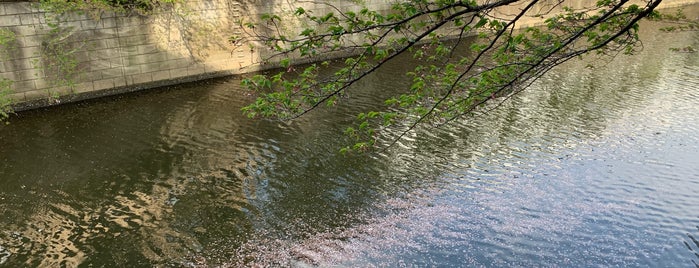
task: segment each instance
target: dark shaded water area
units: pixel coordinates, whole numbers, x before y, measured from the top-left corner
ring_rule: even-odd
[[[197,267],[220,266],[422,267],[533,266],[594,267],[623,266],[658,267],[694,267],[699,261],[699,93],[699,53],[670,53],[669,47],[699,46],[699,36],[694,32],[668,34],[650,30],[643,35],[645,49],[636,56],[623,56],[588,67],[593,59],[572,62],[554,70],[532,86],[497,109],[439,129],[418,129],[383,154],[343,155],[337,151],[349,142],[341,132],[360,108],[376,105],[384,94],[401,84],[407,62],[392,65],[357,85],[347,106],[324,108],[291,123],[246,119],[239,109],[252,100],[233,77],[21,113],[0,129],[0,267]]]

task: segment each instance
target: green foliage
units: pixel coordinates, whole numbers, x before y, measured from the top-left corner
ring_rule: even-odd
[[[49,30],[41,44],[39,58],[32,62],[36,69],[54,86],[74,86],[76,77],[80,72],[76,55],[82,48],[83,42],[73,37],[71,27],[63,27],[64,16],[72,12],[81,13],[87,13],[98,19],[103,11],[122,13],[131,13],[146,14],[152,11],[156,7],[163,4],[171,4],[180,0],[87,0],[83,1],[65,0],[39,0],[39,7],[45,11],[46,22]],[[13,111],[11,106],[12,101],[8,96],[13,93],[11,88],[13,81],[0,77],[0,121],[4,121]],[[6,28],[0,28],[0,59],[4,60],[8,58],[17,47],[15,33]],[[58,97],[54,91],[52,97]]]
[[[84,44],[79,36],[74,36],[72,27],[65,26],[66,16],[73,14],[87,14],[98,20],[104,11],[120,13],[127,13],[148,14],[158,5],[175,3],[180,0],[86,0],[82,1],[66,0],[39,0],[39,8],[45,11],[44,15],[49,31],[43,38],[40,48],[39,58],[32,62],[35,68],[40,70],[40,74],[53,86],[74,86],[76,79],[80,72],[77,53],[83,49]]]
[[[16,37],[15,33],[8,29],[4,28],[0,28],[0,59],[7,59],[17,47],[16,41]]]
[[[40,0],[40,7],[46,11],[55,14],[62,14],[68,12],[87,12],[98,17],[100,12],[107,11],[122,13],[130,13],[134,12],[140,14],[147,14],[153,11],[158,6],[164,4],[171,4],[180,0],[82,0],[78,1],[72,0]]]
[[[0,122],[6,120],[13,111],[11,106],[12,102],[8,96],[13,92],[11,88],[12,82],[13,81],[0,77]],[[16,42],[16,35],[8,29],[2,28],[0,30],[0,62],[8,59],[11,54],[17,47]]]
[[[78,62],[76,55],[82,48],[83,43],[73,39],[71,28],[62,27],[59,18],[55,17],[47,17],[47,23],[50,29],[41,44],[39,58],[35,59],[32,63],[36,69],[40,70],[46,80],[53,86],[74,86],[76,77],[79,73]]]
[[[668,13],[655,13],[652,19],[661,23],[665,23],[664,27],[660,28],[661,31],[669,32],[686,31],[699,31],[699,21],[691,20],[683,13],[681,9],[678,9],[674,14]],[[677,48],[670,48],[671,51],[678,52],[683,52],[692,53],[698,51],[693,46],[687,46],[689,47]]]
[[[256,75],[243,81],[243,85],[259,92],[258,100],[242,109],[249,116],[290,120],[322,105],[333,105],[344,98],[355,83],[400,55],[411,54],[417,65],[408,75],[411,85],[384,102],[386,106],[359,114],[354,125],[346,128],[345,133],[357,141],[354,145],[343,148],[342,152],[361,151],[389,146],[420,125],[439,126],[498,104],[524,89],[549,70],[562,63],[592,52],[611,56],[621,53],[632,54],[639,46],[638,23],[641,19],[659,17],[654,10],[661,0],[650,0],[630,6],[626,0],[601,0],[595,5],[578,10],[564,6],[568,1],[561,1],[562,11],[556,12],[536,7],[540,0],[503,0],[485,3],[472,1],[436,0],[409,0],[394,4],[389,14],[364,8],[356,12],[337,12],[317,15],[310,10],[296,8],[293,14],[309,26],[295,34],[286,33],[278,26],[283,24],[280,17],[268,15],[262,17],[264,25],[246,23],[251,38],[276,51],[275,57],[281,57],[282,71],[267,75]],[[335,65],[329,75],[321,75],[327,63],[316,64],[297,70],[291,63],[291,58],[330,55],[340,52],[356,53],[339,66]],[[509,5],[515,2],[522,2],[521,12],[508,18],[492,15],[497,8]],[[544,27],[519,28],[515,25],[524,17],[540,17],[545,21]],[[268,31],[257,31],[266,27]]]
[[[12,93],[11,87],[12,81],[4,78],[0,78],[0,122],[6,120],[13,111],[12,106],[11,108],[12,100],[7,96]]]
[[[674,13],[656,13],[652,18],[653,20],[670,24],[673,24],[670,26],[661,28],[661,30],[668,31],[675,31],[679,30],[688,31],[694,31],[699,30],[699,21],[695,21],[687,18],[687,17],[680,8]]]

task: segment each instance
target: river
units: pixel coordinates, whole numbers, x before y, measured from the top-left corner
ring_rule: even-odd
[[[594,57],[562,65],[496,110],[469,118],[440,129],[418,129],[383,154],[341,155],[338,148],[350,142],[341,132],[359,108],[375,105],[381,94],[400,84],[403,64],[390,65],[355,87],[349,104],[322,109],[290,123],[246,119],[239,109],[251,100],[235,78],[217,79],[20,113],[0,129],[0,267],[238,267],[243,266],[280,267],[494,267],[694,267],[699,259],[699,53],[670,52],[669,47],[699,47],[697,32],[663,33],[647,26],[642,35],[645,47],[641,52],[588,66]]]

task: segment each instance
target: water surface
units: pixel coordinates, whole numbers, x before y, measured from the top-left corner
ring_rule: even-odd
[[[350,142],[340,133],[359,108],[380,104],[380,95],[399,85],[405,63],[390,66],[355,87],[349,105],[319,110],[291,123],[246,119],[239,109],[252,100],[233,77],[21,113],[0,129],[0,258],[0,267],[92,267],[309,266],[367,267],[552,266],[575,267],[641,266],[646,267],[693,267],[699,260],[699,134],[699,53],[670,53],[669,47],[699,46],[699,35],[690,32],[668,34],[650,30],[643,35],[645,49],[637,55],[587,67],[591,60],[563,65],[500,108],[440,129],[418,129],[385,153],[363,156],[338,154],[338,148]]]

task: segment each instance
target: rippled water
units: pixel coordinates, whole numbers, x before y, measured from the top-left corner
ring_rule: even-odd
[[[342,156],[337,149],[348,142],[341,133],[344,124],[352,121],[353,108],[376,105],[377,93],[395,87],[402,72],[400,63],[358,85],[349,106],[323,109],[292,123],[249,120],[240,115],[240,108],[252,99],[239,88],[237,79],[221,79],[18,114],[0,133],[0,267],[103,266],[107,267],[308,266],[370,267],[539,266],[587,267],[600,266],[691,267],[699,263],[699,63],[699,53],[670,53],[668,47],[699,46],[697,33],[645,33],[644,51],[633,57],[619,57],[610,63],[587,69],[587,62],[569,63],[546,76],[527,91],[496,110],[442,129],[419,129],[382,155]]]

